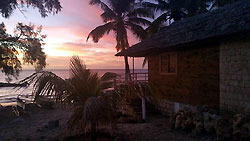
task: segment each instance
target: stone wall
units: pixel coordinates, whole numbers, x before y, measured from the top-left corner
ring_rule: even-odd
[[[158,99],[157,104],[155,104],[156,108],[164,115],[169,116],[173,114],[174,113],[176,113],[180,110],[182,110],[187,108],[193,110],[195,109],[195,107],[190,105],[182,104],[184,103],[175,102],[165,99]]]
[[[247,39],[222,43],[220,47],[220,108],[224,110],[228,110],[232,111],[250,113],[250,38]]]
[[[209,45],[203,46],[190,48],[183,50],[178,50],[178,70],[177,74],[169,75],[161,74],[159,68],[160,58],[160,54],[148,57],[149,67],[149,81],[150,81],[157,85],[162,92],[163,96],[159,102],[161,111],[168,111],[173,108],[176,103],[187,105],[207,105],[211,107],[219,107],[219,45]]]

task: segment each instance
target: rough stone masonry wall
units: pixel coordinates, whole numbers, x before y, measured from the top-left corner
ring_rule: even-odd
[[[195,108],[195,107],[191,105],[187,105],[182,103],[171,101],[167,99],[158,99],[157,104],[155,104],[156,108],[164,115],[169,116],[173,114],[173,113],[177,113],[179,110],[183,110],[187,108],[191,110],[194,110]]]
[[[250,113],[250,38],[247,39],[235,41],[225,42],[220,45],[220,108],[223,110],[228,110],[230,111]]]

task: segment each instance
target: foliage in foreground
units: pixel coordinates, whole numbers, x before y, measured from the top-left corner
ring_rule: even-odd
[[[23,83],[27,83],[31,84],[34,83],[34,88],[33,93],[35,96],[35,102],[41,97],[51,98],[50,99],[57,103],[62,103],[71,106],[73,111],[73,114],[68,123],[69,127],[79,129],[82,131],[87,131],[90,125],[94,126],[98,126],[107,123],[111,122],[112,112],[109,112],[110,108],[106,110],[109,104],[105,103],[101,96],[104,90],[112,86],[111,80],[115,78],[117,75],[113,73],[105,73],[102,77],[98,77],[98,74],[91,71],[87,69],[85,65],[79,57],[72,57],[70,67],[70,79],[66,80],[63,79],[51,72],[46,71],[42,71],[33,74],[20,82]],[[110,117],[105,118],[106,114]],[[90,123],[88,121],[91,119]]]
[[[61,103],[72,107],[73,113],[71,117],[68,122],[68,126],[69,128],[81,133],[84,131],[87,132],[96,132],[98,128],[105,127],[114,127],[115,123],[115,119],[117,115],[126,115],[130,117],[134,117],[135,113],[129,104],[129,100],[139,96],[145,98],[150,95],[151,89],[145,84],[141,83],[137,83],[123,84],[115,87],[115,89],[111,91],[105,92],[108,88],[111,88],[113,84],[112,80],[116,78],[118,74],[111,73],[109,72],[100,77],[99,78],[97,74],[86,68],[85,64],[81,61],[79,57],[72,57],[71,62],[70,75],[70,79],[66,80],[63,79],[51,72],[43,71],[33,74],[29,77],[21,81],[23,83],[34,83],[34,88],[33,93],[35,96],[35,101],[42,97],[46,97],[52,100],[57,103]]]
[[[36,29],[34,25],[25,25],[21,23],[18,23],[14,32],[15,33],[14,35],[8,34],[6,29],[4,23],[1,23],[0,26],[0,70],[8,76],[14,76],[16,79],[21,69],[21,64],[22,64],[19,58],[21,58],[18,56],[22,55],[22,59],[24,64],[30,64],[35,66],[37,70],[40,70],[46,66],[46,56],[42,48],[44,44],[43,40],[47,37],[46,36],[42,34],[41,35],[42,28],[41,26],[37,28]]]
[[[38,8],[40,13],[42,17],[44,17],[48,16],[49,13],[55,14],[62,10],[60,9],[62,8],[60,4],[59,0],[1,0],[0,3],[0,15],[1,13],[2,17],[7,18],[11,16],[14,10],[18,9],[22,14],[24,10],[23,8],[29,7]]]

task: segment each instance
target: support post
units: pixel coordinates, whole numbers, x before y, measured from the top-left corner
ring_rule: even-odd
[[[135,61],[133,56],[133,81],[134,79],[135,75],[134,77],[135,71],[135,64],[134,63]]]
[[[146,105],[145,98],[141,98],[142,102],[142,119],[144,123],[146,120]]]

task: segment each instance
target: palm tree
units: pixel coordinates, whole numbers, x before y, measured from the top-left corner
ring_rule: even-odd
[[[213,0],[153,0],[156,2],[152,2],[144,1],[143,0],[142,5],[148,8],[150,8],[163,14],[165,14],[167,15],[167,19],[169,22],[170,23],[173,21],[177,21],[183,18],[193,16],[202,13],[207,12],[210,5]]]
[[[220,7],[222,7],[228,4],[231,4],[241,0],[152,0],[155,2],[150,2],[145,0],[141,0],[141,5],[147,8],[150,8],[156,11],[161,13],[162,15],[165,14],[167,15],[167,19],[169,22],[170,23],[174,21],[177,21],[184,18],[193,16],[210,11]]]
[[[147,98],[154,98],[155,95],[157,98],[159,93],[151,83],[145,84],[146,83],[125,84],[117,86],[114,90],[108,93],[104,91],[111,88],[113,84],[112,80],[116,78],[117,74],[109,72],[105,73],[102,77],[98,77],[98,74],[93,72],[87,68],[83,61],[78,57],[72,57],[70,64],[70,79],[65,80],[53,73],[52,72],[44,71],[37,72],[26,78],[19,83],[31,84],[34,83],[33,88],[34,102],[39,104],[41,99],[44,99],[51,102],[63,104],[72,108],[73,113],[68,122],[68,126],[70,129],[74,129],[79,133],[85,132],[86,133],[96,133],[97,129],[101,127],[106,127],[111,125],[113,129],[115,125],[115,119],[116,115],[120,114],[125,115],[134,119],[136,115],[132,108],[129,104],[129,99],[133,98],[138,97],[142,99],[142,105],[143,109],[142,118],[144,121],[146,118],[146,113],[145,100],[152,101]],[[154,93],[154,95],[150,94]]]
[[[91,0],[90,3],[92,5],[99,5],[104,12],[101,15],[102,21],[103,19],[104,24],[97,27],[88,34],[87,41],[91,36],[96,44],[99,40],[101,38],[106,34],[109,34],[112,30],[115,34],[115,36],[117,44],[116,47],[117,51],[123,51],[129,47],[128,37],[127,32],[129,29],[137,38],[142,39],[146,38],[146,33],[143,27],[144,26],[150,25],[151,23],[150,21],[141,17],[153,17],[153,13],[150,12],[144,8],[141,8],[137,7],[137,5],[136,0],[107,0],[108,1],[104,2],[101,0]],[[130,72],[128,61],[128,57],[124,56],[125,63],[126,79],[127,81],[128,79],[128,75]]]
[[[34,83],[33,95],[35,96],[34,102],[38,102],[40,98],[46,98],[54,102],[59,103],[65,104],[73,108],[73,114],[68,122],[68,125],[70,128],[79,129],[78,131],[84,131],[95,130],[98,126],[110,124],[113,120],[114,114],[113,109],[108,102],[103,99],[108,95],[104,95],[104,91],[112,86],[112,80],[117,77],[117,74],[111,73],[110,72],[106,73],[101,77],[98,76],[98,74],[86,68],[86,66],[82,60],[78,57],[72,57],[70,65],[70,79],[66,80],[63,79],[51,72],[46,71],[42,71],[35,73],[21,81],[21,83],[31,84]],[[122,101],[123,97],[116,96],[116,100]]]

